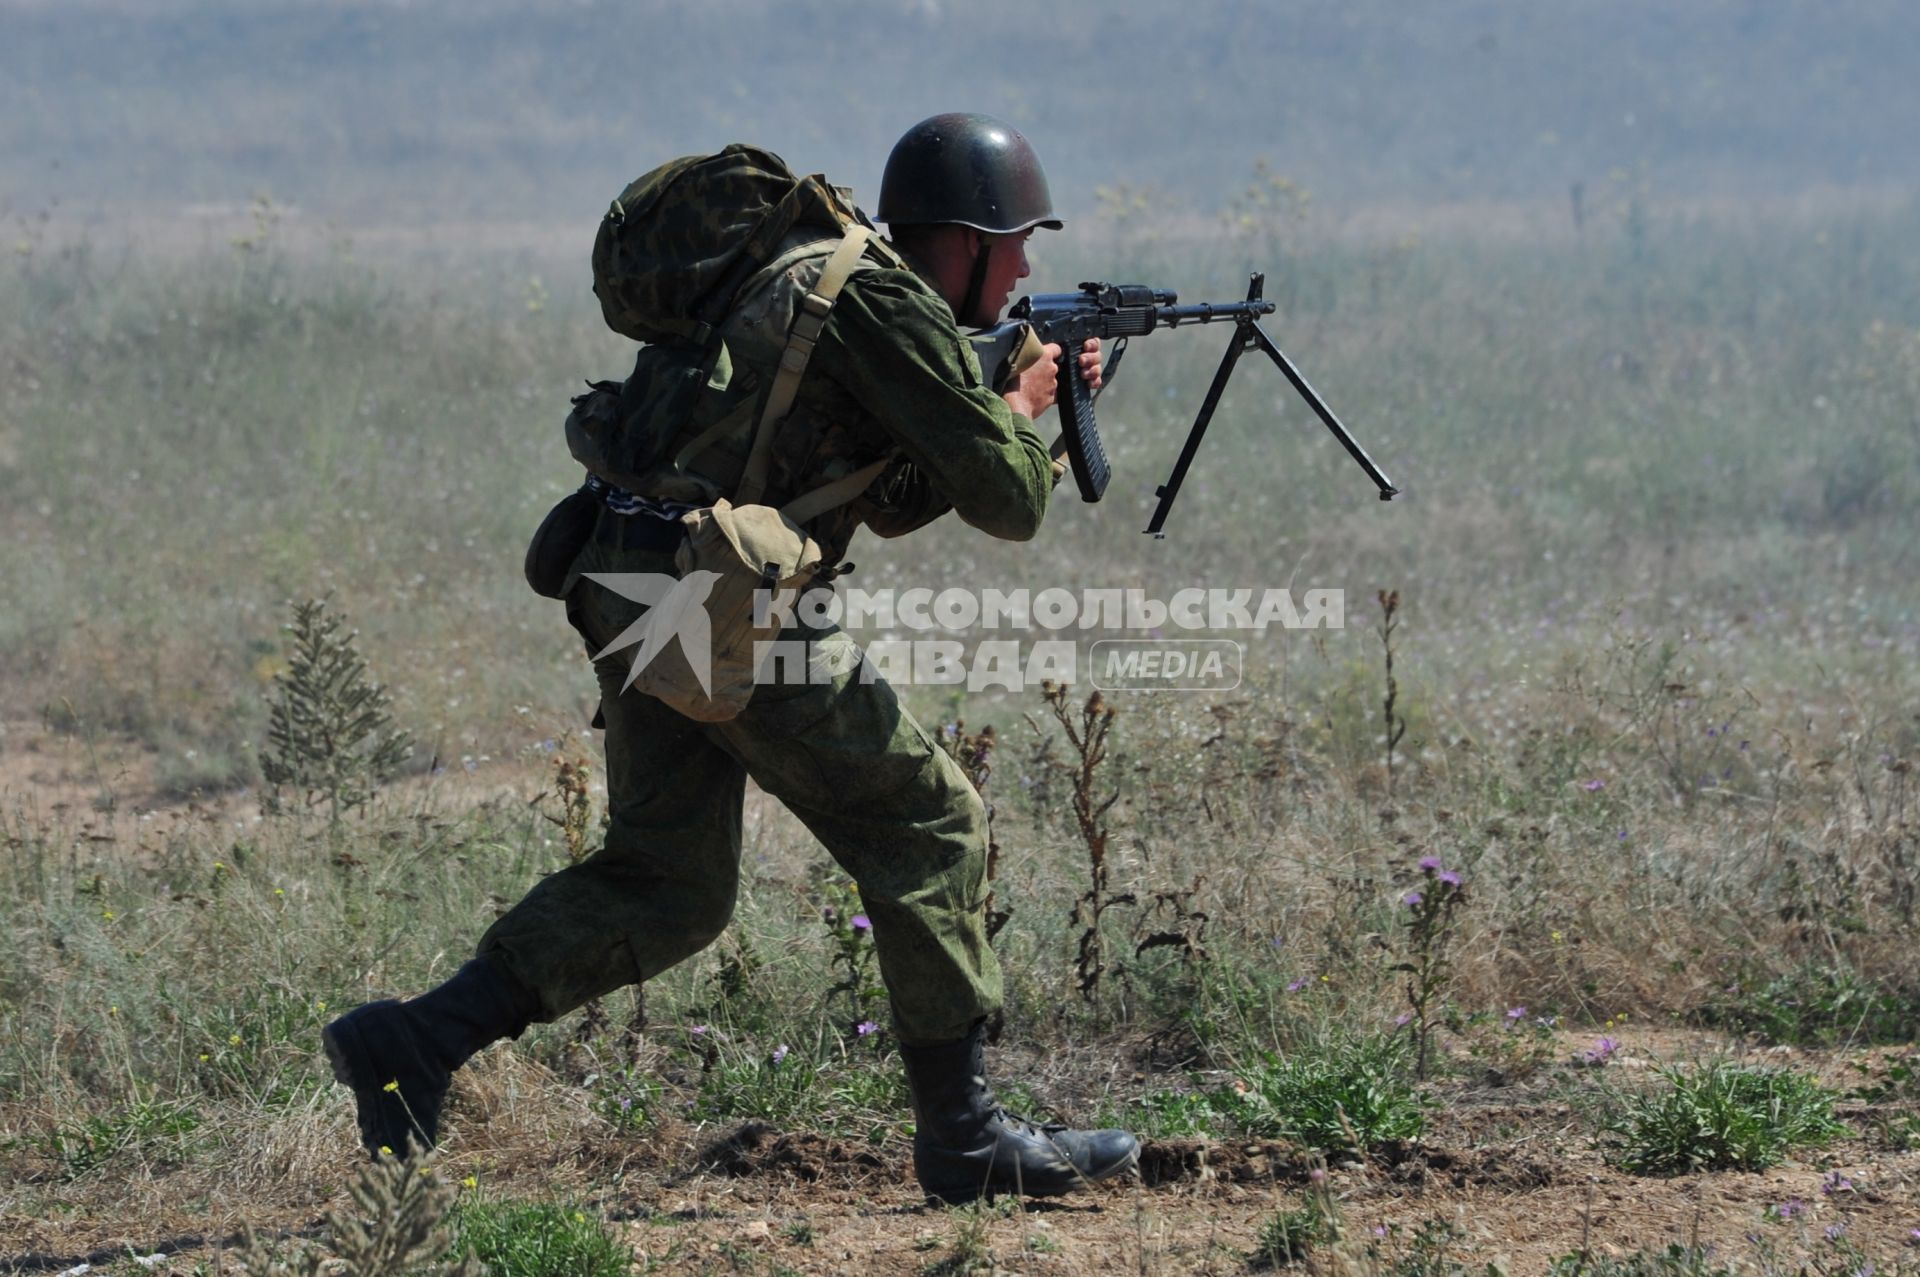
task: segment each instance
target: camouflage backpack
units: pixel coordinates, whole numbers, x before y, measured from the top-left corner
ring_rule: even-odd
[[[569,451],[590,473],[619,488],[666,500],[702,505],[736,491],[746,472],[757,423],[772,391],[790,334],[827,261],[850,228],[873,229],[845,191],[819,175],[797,178],[778,155],[739,143],[716,154],[680,158],[639,177],[614,201],[599,229],[592,256],[594,290],[609,328],[644,344],[625,383],[601,382],[576,401],[566,429]],[[850,269],[902,263],[874,237]]]
[[[740,713],[759,685],[780,627],[777,616],[754,606],[761,590],[791,595],[823,570],[822,552],[804,526],[821,513],[854,499],[890,464],[887,458],[831,475],[779,507],[759,504],[768,489],[772,437],[791,409],[808,361],[842,287],[855,272],[876,265],[902,265],[844,193],[817,176],[799,180],[771,153],[737,144],[717,155],[676,160],[638,179],[615,201],[598,234],[593,257],[595,290],[610,328],[645,343],[626,383],[598,383],[576,401],[565,426],[569,450],[594,476],[636,494],[687,506],[674,569],[688,590],[660,602],[655,619],[695,606],[707,613],[709,643],[696,655],[660,636],[646,640],[627,682],[699,721],[724,721]],[[582,540],[599,514],[581,492],[569,517],[557,506],[528,550],[528,579],[537,591],[558,597],[572,579],[564,522]]]

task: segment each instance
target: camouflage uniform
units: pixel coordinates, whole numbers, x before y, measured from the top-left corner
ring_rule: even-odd
[[[651,977],[700,951],[723,931],[734,905],[739,869],[744,781],[749,777],[797,814],[859,886],[900,1038],[908,1043],[952,1042],[1000,1004],[1000,974],[984,933],[985,849],[983,806],[963,773],[882,681],[860,673],[858,650],[844,632],[795,626],[781,636],[815,644],[810,653],[839,671],[830,682],[763,685],[739,718],[699,724],[638,691],[621,693],[633,648],[596,661],[603,707],[610,824],[602,849],[545,879],[485,934],[478,947],[540,998],[543,1019],[557,1018],[595,996]],[[895,537],[951,510],[988,534],[1021,541],[1035,535],[1056,477],[1047,447],[1029,422],[988,387],[946,301],[912,269],[867,269],[853,276],[829,319],[790,416],[775,439],[769,503],[779,504],[823,479],[896,451],[902,458],[858,502],[820,517],[811,532],[837,563],[858,525]],[[568,617],[594,653],[601,651],[645,608],[581,578],[567,595]],[[573,572],[672,572],[671,548],[633,543],[598,534],[577,557]],[[601,532],[630,517],[601,513]]]

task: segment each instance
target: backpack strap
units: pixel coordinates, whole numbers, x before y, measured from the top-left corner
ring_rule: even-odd
[[[831,481],[807,492],[781,508],[781,512],[795,524],[803,526],[812,519],[859,497],[891,463],[891,456],[871,463],[839,479]]]
[[[755,504],[765,491],[775,427],[790,412],[804,373],[831,310],[873,234],[871,229],[857,223],[848,226],[838,247],[829,258],[812,291],[803,300],[798,314],[792,323],[767,402],[762,412],[734,505]]]

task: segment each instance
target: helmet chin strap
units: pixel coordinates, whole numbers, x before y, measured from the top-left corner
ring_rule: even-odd
[[[981,232],[980,250],[974,261],[968,285],[960,310],[959,319],[962,324],[973,325],[977,323],[975,316],[979,306],[984,288],[992,245]]]

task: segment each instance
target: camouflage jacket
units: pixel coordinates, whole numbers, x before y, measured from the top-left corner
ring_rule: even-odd
[[[855,530],[863,523],[885,538],[899,536],[923,526],[951,509],[969,524],[1001,539],[1024,540],[1036,535],[1056,480],[1047,447],[1028,418],[1012,411],[982,378],[981,369],[947,304],[922,276],[912,269],[869,268],[858,272],[846,285],[818,343],[791,414],[775,435],[768,501],[778,503],[895,450],[902,456],[859,500],[816,519],[811,531],[833,563],[842,558]]]

